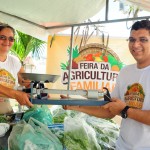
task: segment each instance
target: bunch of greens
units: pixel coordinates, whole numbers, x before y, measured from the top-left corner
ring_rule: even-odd
[[[64,118],[67,116],[67,112],[61,107],[58,107],[53,110],[51,110],[52,115],[53,119],[53,122],[56,123],[63,123],[64,122]]]
[[[100,145],[102,149],[103,150],[109,149],[110,150],[114,150],[115,148],[115,144],[117,139],[119,135],[119,127],[113,120],[109,119],[103,119],[89,116],[89,117],[86,118],[87,123],[95,130],[96,134],[96,136]]]
[[[98,118],[79,112],[71,110],[65,110],[61,107],[55,107],[55,108],[52,113],[54,122],[63,124],[64,122],[64,130],[55,128],[51,129],[51,130],[59,139],[66,148],[68,150],[114,150],[116,141],[119,135],[119,125],[118,125],[111,119],[104,119]]]
[[[72,118],[73,117],[68,117],[65,119],[64,126],[64,145],[66,146],[67,150],[101,150],[101,148],[97,141],[96,134],[93,128],[86,123],[86,121],[81,118],[76,117]]]
[[[9,121],[8,117],[7,117],[4,115],[0,115],[0,123],[8,123]]]

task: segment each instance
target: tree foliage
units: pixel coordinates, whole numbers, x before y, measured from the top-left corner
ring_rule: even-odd
[[[12,53],[17,56],[20,60],[23,65],[23,63],[24,61],[29,54],[30,53],[32,53],[32,56],[38,58],[43,54],[45,41],[42,41],[29,35],[23,33],[19,31],[16,31],[15,40],[13,47],[11,49],[11,53]]]

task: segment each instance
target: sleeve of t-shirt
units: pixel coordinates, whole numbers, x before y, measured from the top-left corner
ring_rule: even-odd
[[[122,98],[120,97],[119,88],[119,77],[117,77],[116,84],[114,89],[111,93],[111,97]]]
[[[111,93],[111,97],[115,97],[121,99],[121,94],[120,92],[121,88],[120,90],[121,86],[120,87],[121,83],[122,79],[121,81],[122,77],[123,68],[119,73],[118,77],[117,75],[116,83],[115,87]]]
[[[22,66],[20,61],[17,57],[12,55],[12,57],[11,55],[15,68],[14,66],[15,72],[19,73],[18,72],[20,71],[21,67]]]
[[[120,70],[122,71],[120,71],[118,76],[117,76],[115,88],[114,89],[111,93],[111,97],[115,97],[121,99],[123,90],[122,87],[123,81],[124,83],[124,77],[126,76],[123,76],[127,73],[125,73],[126,71],[126,67],[125,67]]]

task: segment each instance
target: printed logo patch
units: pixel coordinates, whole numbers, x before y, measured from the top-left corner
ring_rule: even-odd
[[[3,69],[0,69],[0,84],[7,87],[12,88],[14,88],[15,84],[15,80],[11,73],[10,74],[7,70]]]
[[[139,109],[142,109],[143,104],[144,100],[145,94],[143,90],[143,88],[139,83],[135,83],[127,87],[127,90],[124,96],[125,101],[128,106]]]

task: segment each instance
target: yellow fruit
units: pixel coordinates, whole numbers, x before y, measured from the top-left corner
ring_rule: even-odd
[[[113,65],[111,68],[112,71],[120,71],[119,67],[117,65]]]
[[[100,57],[96,57],[93,59],[97,62],[102,62],[102,59]]]

